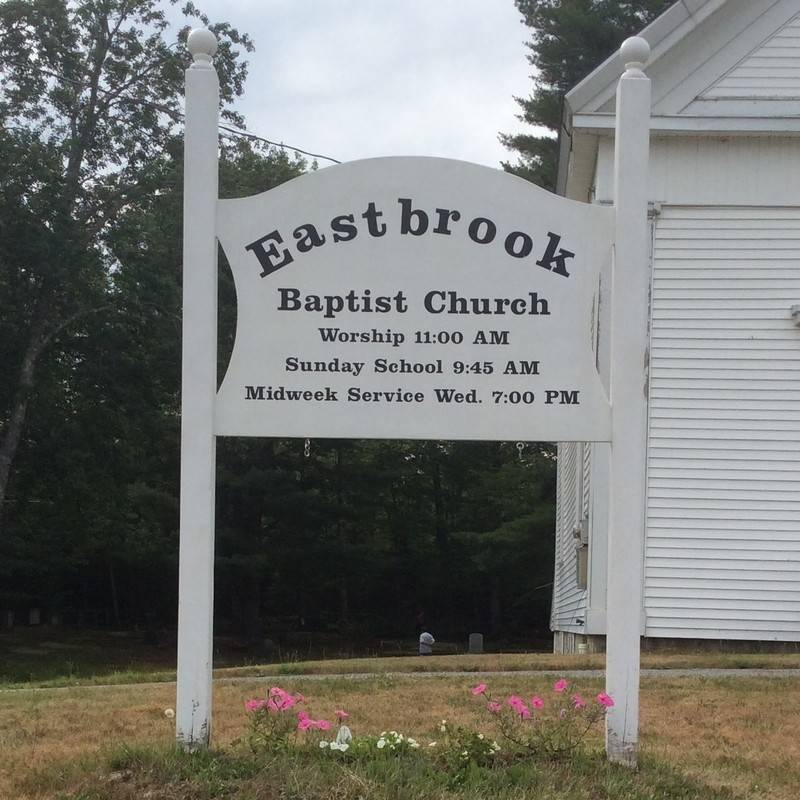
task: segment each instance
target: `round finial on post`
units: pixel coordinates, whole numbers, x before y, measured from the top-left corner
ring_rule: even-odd
[[[204,28],[192,29],[187,38],[187,48],[193,57],[194,61],[193,67],[211,67],[211,62],[218,46],[216,37],[212,32]]]
[[[639,71],[643,70],[650,56],[650,47],[648,42],[643,38],[636,35],[625,40],[620,47],[620,55],[626,69]]]

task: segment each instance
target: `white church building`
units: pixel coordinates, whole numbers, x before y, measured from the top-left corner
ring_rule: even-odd
[[[653,50],[647,69],[653,90],[648,195],[652,225],[647,459],[642,636],[654,639],[699,639],[800,642],[800,0],[679,0],[641,33]],[[606,626],[608,444],[561,443],[558,447],[557,530],[551,626],[558,652],[601,648]],[[558,192],[574,200],[613,204],[614,92],[623,66],[615,55],[565,95]],[[605,277],[595,335],[597,369],[608,386],[608,281]]]

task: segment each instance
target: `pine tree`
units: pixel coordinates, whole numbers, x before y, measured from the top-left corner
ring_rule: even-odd
[[[561,123],[563,95],[612,54],[627,37],[637,33],[672,4],[672,0],[640,0],[633,2],[618,0],[514,0],[524,22],[532,31],[527,60],[538,72],[533,76],[534,90],[529,98],[515,98],[523,110],[518,118],[525,123],[548,132],[538,133],[501,134],[500,138],[505,147],[520,154],[516,164],[503,162],[504,169],[551,190],[555,190],[558,144],[557,133]]]

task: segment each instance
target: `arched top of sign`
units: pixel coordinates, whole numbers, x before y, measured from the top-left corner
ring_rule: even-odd
[[[307,174],[258,196],[218,202],[217,233],[232,268],[238,297],[237,335],[231,362],[216,401],[215,432],[220,435],[470,439],[610,440],[610,407],[594,365],[592,324],[600,267],[611,257],[613,210],[560,198],[508,173],[464,162],[434,158],[398,157],[351,162]]]

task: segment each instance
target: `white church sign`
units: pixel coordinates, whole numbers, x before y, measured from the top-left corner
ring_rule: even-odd
[[[357,437],[611,442],[607,606],[607,691],[616,701],[607,718],[607,752],[613,760],[635,764],[637,745],[645,438],[644,368],[647,343],[648,249],[645,182],[648,159],[650,83],[641,70],[650,50],[642,38],[628,40],[621,50],[627,69],[617,88],[616,203],[613,208],[579,203],[552,195],[504,172],[461,162],[427,158],[387,158],[355,162],[311,173],[256,197],[218,200],[218,81],[212,62],[217,43],[210,31],[195,30],[187,42],[195,62],[186,74],[180,578],[178,631],[177,738],[187,748],[208,746],[211,733],[215,462],[216,436]],[[217,245],[219,240],[232,267],[237,292],[237,333],[230,365],[217,393]],[[600,270],[612,263],[611,396],[607,397],[596,368],[594,350]]]
[[[609,440],[611,410],[594,363],[591,331],[600,264],[610,259],[614,210],[558,198],[502,172],[458,161],[428,158],[383,158],[350,163],[307,174],[259,196],[219,202],[218,235],[234,274],[238,300],[237,334],[232,358],[217,400],[215,430],[218,435],[446,439]]]

